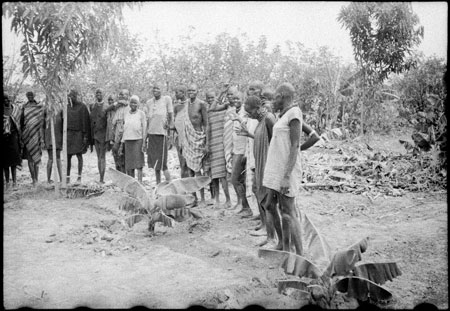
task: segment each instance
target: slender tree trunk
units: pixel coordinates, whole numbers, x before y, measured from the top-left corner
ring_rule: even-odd
[[[62,187],[66,189],[67,183],[66,177],[67,167],[67,108],[68,104],[67,99],[67,95],[62,105],[63,107],[63,145],[61,155],[61,167],[62,171],[61,177],[62,175]],[[68,94],[67,90],[66,89],[66,94]]]
[[[51,116],[50,121],[51,133],[52,147],[53,161],[52,166],[53,164],[53,176],[55,187],[55,194],[59,194],[60,187],[60,183],[58,181],[57,183],[58,177],[57,157],[56,154],[57,154],[56,149],[56,142],[54,124],[54,116]]]
[[[361,105],[361,136],[364,136],[364,107],[366,96],[366,91],[365,70],[363,73],[363,93]]]

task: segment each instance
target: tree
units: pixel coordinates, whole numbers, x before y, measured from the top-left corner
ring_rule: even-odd
[[[413,47],[421,42],[424,30],[423,26],[418,26],[419,18],[412,10],[411,4],[402,2],[394,3],[364,2],[362,3],[353,3],[341,9],[338,20],[350,33],[355,59],[362,73],[363,97],[361,108],[361,135],[364,130],[364,103],[374,97],[369,94],[374,91],[369,88],[374,85],[382,83],[390,73],[399,73],[410,68],[415,62],[406,57],[411,54]]]
[[[61,107],[64,111],[63,166],[63,187],[67,183],[65,178],[67,145],[66,133],[67,129],[67,95],[69,84],[69,75],[74,72],[92,57],[98,56],[99,52],[107,45],[109,41],[114,40],[122,15],[123,3],[77,3],[73,2],[63,3],[10,3],[2,4],[2,13],[8,17],[12,17],[11,28],[15,33],[22,34],[24,38],[21,45],[20,54],[22,58],[22,71],[25,77],[29,75],[35,79],[42,87],[46,96],[46,106],[52,128],[52,142],[55,147],[53,124],[53,117]],[[54,155],[56,159],[56,151],[54,147]],[[56,181],[56,166],[54,169]]]

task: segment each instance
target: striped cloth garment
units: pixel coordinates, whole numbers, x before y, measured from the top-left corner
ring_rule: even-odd
[[[226,111],[213,112],[210,112],[208,116],[208,121],[210,128],[210,137],[209,141],[210,149],[210,157],[211,179],[227,177],[226,176],[227,171],[226,166],[226,162],[224,146],[224,138],[223,140],[224,133],[225,115]]]
[[[40,144],[42,139],[40,131],[43,121],[43,106],[36,103],[34,104],[29,102],[23,106],[23,139],[24,145],[27,151],[28,157],[35,163],[39,163],[41,159],[42,154]]]
[[[195,172],[199,172],[202,167],[202,162],[205,155],[204,151],[206,142],[206,134],[202,131],[197,131],[193,126],[189,118],[188,109],[184,109],[185,113],[184,129],[184,133],[182,153],[186,161],[188,167]]]

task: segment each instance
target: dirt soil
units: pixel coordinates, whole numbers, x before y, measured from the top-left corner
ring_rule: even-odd
[[[127,308],[140,305],[152,308],[184,308],[194,305],[200,305],[210,308],[243,308],[253,303],[268,308],[295,309],[307,304],[294,292],[280,295],[277,290],[277,280],[292,278],[286,275],[280,267],[274,266],[257,256],[258,248],[256,244],[265,238],[248,234],[258,223],[238,217],[235,212],[209,206],[203,209],[203,219],[189,219],[170,228],[157,224],[154,234],[148,234],[146,222],[139,223],[130,229],[122,224],[123,213],[118,207],[122,193],[112,187],[97,197],[71,199],[57,196],[46,185],[45,165],[48,157],[44,154],[40,172],[40,184],[32,188],[26,161],[18,176],[19,187],[4,191],[3,305],[7,309],[23,307],[44,308],[74,308],[80,306],[95,308]],[[403,275],[383,285],[393,293],[393,298],[388,304],[378,305],[382,308],[410,309],[422,302],[434,303],[438,308],[448,308],[448,250],[447,193],[408,193],[399,197],[378,196],[374,201],[366,196],[322,190],[303,190],[300,196],[301,210],[308,215],[334,250],[342,249],[369,235],[371,243],[363,257],[364,261],[396,260]],[[92,185],[98,178],[96,154],[88,152],[85,156],[83,183]],[[375,137],[370,143],[375,148],[402,149],[397,137]],[[169,166],[174,176],[179,176],[175,150],[169,152]],[[144,181],[149,190],[154,184],[154,176],[150,169],[144,168]],[[355,308],[353,301],[342,300],[341,308]],[[314,147],[304,155],[324,152],[324,148]],[[112,155],[107,153],[107,167],[114,167]]]

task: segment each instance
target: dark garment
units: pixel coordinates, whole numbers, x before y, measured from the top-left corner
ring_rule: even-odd
[[[119,152],[120,142],[115,142],[112,148],[112,152],[115,164],[116,170],[120,171],[121,172],[126,173],[125,168],[125,155],[126,151],[124,147],[121,155],[119,155]]]
[[[92,107],[90,115],[91,127],[91,132],[93,140],[95,140],[101,143],[105,141],[106,140],[107,122],[107,114],[105,111],[106,104],[100,105],[99,103],[95,103]]]
[[[124,144],[125,154],[126,154],[125,159],[125,170],[127,171],[133,169],[142,169],[145,164],[144,154],[142,151],[143,139],[140,139],[136,140],[125,140]]]
[[[148,158],[147,162],[149,168],[153,168],[156,170],[163,170],[163,171],[167,170],[167,137],[163,135],[156,135],[148,134],[148,151],[147,149]]]
[[[10,133],[6,134],[3,134],[3,138],[2,147],[3,158],[2,162],[4,168],[21,165],[21,151],[19,139],[20,139],[19,132],[15,123],[11,121]]]
[[[89,143],[91,139],[90,121],[89,112],[87,108],[83,103],[79,102],[74,102],[73,105],[69,105],[67,109],[67,154],[69,155],[73,154],[86,153]]]
[[[54,117],[54,128],[56,145],[56,149],[58,150],[62,150],[63,138],[63,113],[61,112]],[[51,124],[49,120],[47,120],[47,112],[45,112],[44,115],[44,140],[46,149],[52,149]],[[69,139],[68,142],[70,142]]]
[[[21,125],[21,129],[22,137],[24,145],[22,158],[31,161],[36,164],[40,162],[42,153],[40,144],[43,142],[43,137],[41,137],[41,129],[43,121],[43,112],[44,114],[43,106],[39,104],[34,100],[28,102],[22,106]]]
[[[255,193],[258,203],[261,203],[265,196],[267,191],[262,185],[267,157],[269,145],[271,139],[268,127],[269,121],[273,125],[276,121],[272,113],[268,113],[258,124],[255,130],[254,137],[254,147],[253,149],[255,161],[255,182],[256,180],[255,189]]]

